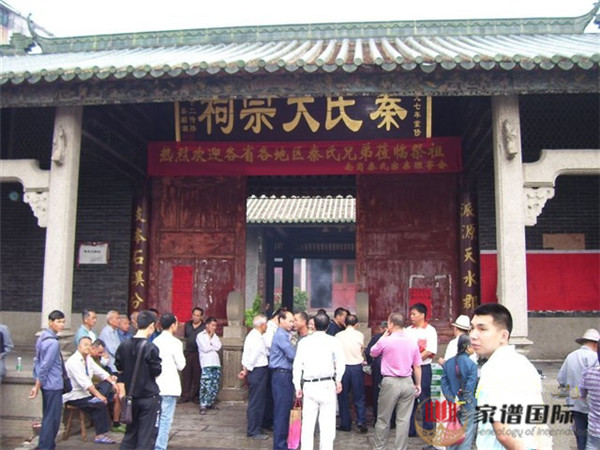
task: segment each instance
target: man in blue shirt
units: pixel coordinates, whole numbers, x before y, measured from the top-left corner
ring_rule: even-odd
[[[58,333],[62,332],[65,326],[65,316],[62,311],[54,310],[48,316],[48,328],[42,332],[36,343],[36,357],[34,367],[35,384],[29,395],[30,400],[35,398],[41,388],[43,399],[43,416],[39,438],[38,449],[54,449],[56,436],[60,426],[62,407],[63,379],[62,375],[63,367],[58,339]]]
[[[279,327],[275,332],[271,346],[269,360],[269,368],[272,372],[272,378],[271,383],[274,407],[273,420],[273,450],[288,450],[287,439],[289,427],[289,415],[294,403],[295,392],[292,379],[292,369],[295,356],[296,350],[291,341],[291,334],[294,324],[294,317],[292,313],[288,311],[282,311],[278,316]]]
[[[120,315],[118,311],[114,310],[109,310],[106,317],[107,325],[102,330],[99,337],[105,344],[105,349],[109,356],[109,360],[108,367],[112,373],[116,373],[115,362],[115,357],[116,351],[121,342],[118,332],[118,328],[120,321]]]

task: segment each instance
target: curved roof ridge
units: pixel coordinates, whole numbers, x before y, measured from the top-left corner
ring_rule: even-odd
[[[358,22],[248,26],[141,32],[69,37],[45,37],[36,35],[35,39],[45,53],[109,50],[146,47],[172,47],[188,45],[303,39],[357,39],[380,38],[385,37],[454,35],[517,34],[581,34],[598,13],[600,1],[587,13],[578,17],[474,19],[388,21],[380,22]]]

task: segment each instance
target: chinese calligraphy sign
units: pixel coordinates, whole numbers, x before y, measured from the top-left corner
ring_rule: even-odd
[[[382,138],[420,138],[431,137],[431,97],[397,97],[383,94],[376,97],[313,97],[309,96],[284,98],[207,100],[194,102],[180,102],[175,105],[176,141],[280,140],[327,140],[362,139],[376,136]]]

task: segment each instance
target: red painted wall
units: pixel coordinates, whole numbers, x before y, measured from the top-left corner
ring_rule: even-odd
[[[528,252],[526,257],[528,280],[528,311],[587,311],[600,310],[600,252],[565,252],[550,251],[546,252]],[[481,272],[481,303],[496,302],[497,268],[496,252],[482,252],[480,256]]]

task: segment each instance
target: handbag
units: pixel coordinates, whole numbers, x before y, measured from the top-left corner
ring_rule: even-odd
[[[132,410],[133,404],[133,399],[132,395],[125,395],[120,399],[121,409],[120,415],[119,419],[121,423],[128,425],[133,422],[133,414]],[[131,382],[129,391],[133,394],[135,383],[137,376],[140,362],[144,347],[147,341],[143,340],[138,350]]]
[[[300,444],[301,431],[302,421],[302,404],[300,399],[296,399],[293,407],[290,411],[289,429],[288,434],[287,444],[289,449],[298,449]]]
[[[442,423],[443,429],[440,440],[439,444],[446,446],[455,445],[459,445],[463,443],[465,439],[465,430],[459,419],[457,414],[454,414],[453,419]]]

